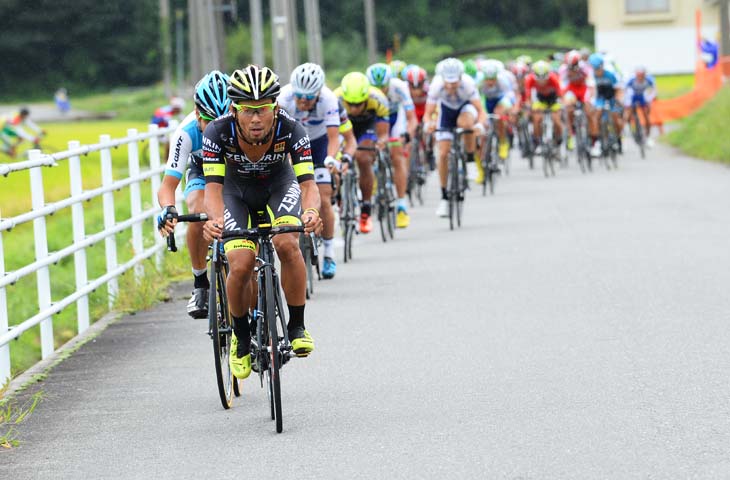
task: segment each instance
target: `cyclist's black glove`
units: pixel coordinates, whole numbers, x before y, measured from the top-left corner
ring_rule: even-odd
[[[411,139],[411,137],[409,133],[407,132],[405,132],[403,136],[404,136],[404,143],[409,143]]]
[[[158,230],[162,230],[164,227],[167,221],[171,221],[178,218],[178,213],[174,205],[170,205],[163,208],[157,218],[157,222]]]
[[[349,154],[345,153],[343,153],[340,159],[341,163],[346,164],[351,164],[352,162],[352,158]]]

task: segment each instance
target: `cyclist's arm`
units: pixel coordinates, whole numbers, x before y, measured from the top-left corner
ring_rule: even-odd
[[[34,142],[37,138],[30,134],[19,125],[16,125],[12,127],[12,128],[18,137],[30,142]]]
[[[25,118],[24,124],[32,130],[37,134],[39,135],[43,134],[43,129],[34,122],[29,118]]]
[[[170,149],[167,161],[162,184],[158,194],[158,201],[161,207],[175,204],[175,191],[187,167],[187,162],[192,150],[192,139],[182,128],[178,128],[174,134],[171,143],[175,147]]]
[[[487,115],[485,110],[482,105],[481,101],[478,99],[471,99],[470,102],[477,110],[478,115],[476,121],[476,125],[485,125],[487,121]]]
[[[328,126],[327,129],[328,146],[327,151],[327,156],[336,157],[339,150],[339,126]]]
[[[354,157],[357,147],[357,140],[351,127],[345,131],[340,133],[344,136],[344,142],[343,153],[349,155],[351,159]]]

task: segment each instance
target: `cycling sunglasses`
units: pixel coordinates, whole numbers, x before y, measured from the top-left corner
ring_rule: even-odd
[[[317,94],[310,94],[296,93],[294,94],[297,99],[304,99],[309,101],[313,100],[317,98]]]

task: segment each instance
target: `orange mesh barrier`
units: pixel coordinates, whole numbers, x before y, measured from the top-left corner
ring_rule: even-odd
[[[670,99],[657,100],[653,102],[651,110],[651,120],[653,125],[660,125],[666,122],[679,119],[685,117],[693,112],[703,105],[706,101],[714,96],[721,87],[723,82],[722,72],[723,68],[727,68],[730,63],[730,57],[722,57],[718,65],[711,69],[707,69],[702,61],[698,62],[695,75],[695,84],[692,91],[682,96]]]

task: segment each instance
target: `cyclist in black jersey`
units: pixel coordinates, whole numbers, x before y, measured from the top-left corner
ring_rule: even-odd
[[[228,95],[232,102],[230,113],[211,122],[203,133],[203,168],[206,182],[205,193],[206,210],[210,219],[204,226],[206,239],[219,238],[223,230],[230,231],[248,227],[259,211],[267,212],[272,225],[300,225],[303,221],[306,232],[319,231],[323,225],[319,217],[320,197],[314,178],[310,141],[303,127],[277,106],[276,101],[280,88],[278,77],[267,67],[249,65],[243,69],[234,71],[229,80]],[[236,378],[246,378],[251,370],[249,317],[248,309],[253,297],[250,285],[255,262],[255,245],[252,241],[235,240],[224,243],[230,269],[227,284],[229,307],[233,320],[234,333],[229,363]],[[289,310],[288,334],[294,351],[302,356],[314,350],[314,343],[304,324],[306,274],[297,234],[283,234],[274,237],[273,242],[281,262],[282,284]]]

